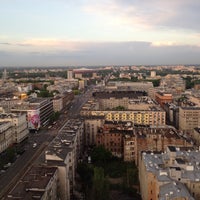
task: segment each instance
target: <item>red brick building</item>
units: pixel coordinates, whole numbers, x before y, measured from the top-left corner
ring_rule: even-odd
[[[166,103],[171,103],[172,101],[172,94],[159,92],[156,92],[155,95],[155,99],[161,106],[163,109],[163,105]]]

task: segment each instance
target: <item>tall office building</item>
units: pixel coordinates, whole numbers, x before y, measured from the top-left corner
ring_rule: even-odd
[[[73,69],[72,71],[71,69],[67,71],[67,79],[73,79]]]
[[[152,78],[156,77],[156,71],[151,71],[150,76]]]

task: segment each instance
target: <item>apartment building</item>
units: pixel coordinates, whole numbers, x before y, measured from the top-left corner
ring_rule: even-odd
[[[54,85],[49,85],[47,88],[48,91],[51,92],[55,91],[55,90],[59,91],[60,94],[64,94],[63,93],[68,91],[69,90],[70,90],[75,87],[78,87],[78,79],[66,79],[58,77],[55,77],[54,79],[53,77]]]
[[[11,113],[7,114],[3,113],[5,114],[0,114],[0,153],[7,149],[10,146],[15,143],[19,143],[28,137],[28,130],[27,126],[26,115],[24,114],[17,114]]]
[[[135,154],[136,138],[134,134],[129,134],[128,136],[128,134],[124,136],[123,144],[124,150],[123,148],[124,152],[123,153],[124,161],[129,162],[135,161]]]
[[[182,75],[176,74],[169,74],[167,75],[161,79],[160,84],[163,88],[168,88],[172,90],[174,90],[175,93],[180,94],[180,93],[185,91],[186,87],[186,85],[185,80],[180,76]]]
[[[69,105],[69,104],[74,98],[74,92],[72,90],[68,90],[64,92],[63,92],[61,96],[63,100],[63,108],[64,108]]]
[[[179,107],[179,129],[183,131],[188,133],[192,133],[194,128],[199,127],[200,125],[200,107],[190,106],[186,107]]]
[[[173,125],[175,128],[179,129],[179,106],[178,106],[173,103],[165,103],[163,106],[163,108],[166,112],[166,120],[167,124]]]
[[[104,116],[105,120],[112,121],[131,121],[135,125],[151,125],[156,126],[165,125],[166,121],[165,111],[153,101],[150,97],[146,96],[146,92],[142,91],[115,91],[113,92],[99,92],[93,93],[94,100],[90,102],[88,101],[82,108],[80,113],[82,117],[95,116]]]
[[[53,113],[53,103],[52,98],[30,98],[32,99],[28,99],[20,104],[14,106],[11,110],[13,112],[22,112],[27,114],[28,126],[29,130],[37,130],[46,125],[47,123],[48,125],[49,120]]]
[[[147,110],[126,110],[122,111],[112,110],[90,110],[90,108],[88,107],[83,107],[80,113],[82,117],[95,116],[104,116],[105,120],[112,121],[123,121],[127,122],[131,121],[134,125],[143,125],[156,126],[165,125],[166,123],[166,115],[164,110],[159,107],[153,106],[149,106],[149,109]],[[93,107],[95,106],[93,105],[92,105]]]
[[[156,92],[155,95],[155,100],[159,103],[162,108],[163,108],[165,103],[171,103],[173,99],[172,94],[161,92]]]
[[[129,102],[134,100],[140,102],[142,101],[142,97],[146,97],[147,99],[147,93],[142,91],[113,91],[109,92],[103,91],[105,92],[95,92],[94,91],[93,96],[99,103],[99,109],[102,110],[108,110],[113,109],[120,106],[123,107],[125,108],[123,109],[128,109]]]
[[[161,126],[159,127],[135,127],[133,130],[134,133],[136,138],[135,147],[135,161],[137,165],[138,163],[139,156],[142,151],[165,151],[169,145],[174,145],[178,147],[182,147],[186,146],[188,147],[193,146],[193,142],[189,140],[180,135],[176,129],[172,127],[165,126]]]
[[[1,106],[6,113],[10,113],[12,108],[16,106],[17,105],[22,103],[22,100],[20,99],[4,98],[1,98],[0,101],[0,108]]]
[[[85,131],[84,138],[84,143],[86,146],[90,146],[91,144],[91,146],[96,144],[96,136],[100,126],[101,127],[102,127],[104,123],[105,120],[103,116],[92,116],[90,117],[85,117],[84,120],[84,127]]]
[[[54,112],[60,112],[63,108],[63,98],[59,96],[57,96],[53,98],[53,108]]]
[[[174,200],[193,200],[200,199],[200,189],[199,191],[200,183],[200,165],[199,167],[200,159],[200,152],[192,147],[182,147],[168,146],[165,152],[145,152],[141,153],[139,163],[139,169],[140,189],[143,200],[163,200],[167,199]]]
[[[114,91],[113,90],[123,91],[121,90],[126,91],[144,91],[148,93],[148,95],[150,95],[149,92],[150,91],[153,89],[153,83],[151,82],[133,82],[117,81],[109,81],[105,87],[104,90]]]
[[[142,126],[134,127],[132,122],[112,121],[105,121],[103,126],[99,127],[98,131],[96,135],[96,145],[103,145],[107,149],[112,152],[112,154],[116,156],[121,157],[126,161],[134,161],[138,166],[138,161],[140,152],[149,150],[152,151],[165,151],[169,145],[174,145],[182,147],[183,146],[193,146],[192,141],[187,139],[180,135],[176,129],[172,127],[165,126],[155,127],[146,126],[146,127]]]
[[[0,122],[0,153],[7,149],[13,142],[12,133],[12,123],[8,121],[4,122]]]
[[[197,128],[194,128],[193,133],[192,131],[191,136],[194,140],[196,145],[199,146],[200,146],[200,128],[199,127],[195,127]]]
[[[70,68],[67,72],[67,79],[69,80],[73,79],[73,70],[71,69]]]
[[[120,157],[124,159],[124,161],[134,161],[135,159],[135,135],[133,134],[133,130],[132,123],[130,122],[125,122],[109,121],[105,121],[104,126],[100,127],[96,136],[96,145],[101,145],[105,147],[108,150],[115,156]]]
[[[25,175],[21,178],[8,194],[6,198],[5,197],[6,200],[19,199],[30,199],[51,200],[57,200],[59,199],[57,191],[58,177],[58,172],[57,167],[36,166],[32,166],[30,170],[27,171]]]
[[[105,127],[104,129],[100,129],[96,137],[96,143],[98,146],[101,145],[105,147],[105,149],[109,150],[114,156],[121,157],[123,156],[123,134],[126,134],[130,132],[129,130],[129,132],[126,130],[108,129],[106,131]]]
[[[72,119],[67,122],[59,133],[56,137],[50,144],[45,152],[45,162],[47,166],[56,166],[58,169],[58,187],[59,199],[64,200],[70,200],[72,196],[74,187],[75,179],[75,170],[77,166],[77,162],[80,156],[83,151],[83,141],[84,125],[82,121],[74,119]]]

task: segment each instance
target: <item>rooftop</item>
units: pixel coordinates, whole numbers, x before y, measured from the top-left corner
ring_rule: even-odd
[[[169,199],[173,199],[178,198],[178,197],[182,199],[183,197],[187,197],[188,199],[189,200],[195,200],[190,194],[185,185],[179,182],[176,182],[171,180],[170,182],[161,186],[160,187],[159,200],[165,200],[169,198]]]
[[[104,92],[94,92],[93,95],[94,98],[104,99],[105,97],[106,99],[113,98],[138,98],[140,96],[147,96],[147,93],[142,91],[116,91],[108,92],[102,91]]]
[[[0,119],[5,119],[12,118],[16,118],[22,115],[21,113],[1,113],[0,115]]]
[[[68,120],[59,133],[50,144],[47,149],[45,153],[46,157],[46,160],[52,160],[59,161],[63,162],[66,158],[69,152],[71,152],[73,148],[73,144],[74,145],[77,132],[77,131],[80,127],[81,124],[82,126],[82,121],[75,119],[70,119],[72,120]]]
[[[9,193],[6,199],[10,200],[13,199],[22,199],[20,200],[29,199],[41,199],[45,192],[45,190],[52,178],[55,174],[58,168],[54,167],[34,166],[25,174],[25,175],[17,184]]]

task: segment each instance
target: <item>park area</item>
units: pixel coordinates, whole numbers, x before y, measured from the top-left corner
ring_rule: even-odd
[[[115,157],[108,151],[104,147],[100,146],[98,147],[94,147],[91,153],[91,163],[83,162],[79,163],[77,169],[79,180],[81,183],[81,191],[84,195],[83,199],[90,200],[94,199],[97,200],[110,200],[121,199],[126,200],[133,199],[141,200],[140,196],[138,193],[139,186],[138,175],[138,170],[133,162],[124,162],[122,159]]]

